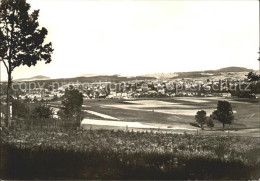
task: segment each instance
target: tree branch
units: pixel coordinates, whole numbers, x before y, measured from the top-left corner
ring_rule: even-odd
[[[6,68],[7,72],[9,72],[8,66],[7,65],[5,61],[4,60],[3,58],[2,60]]]

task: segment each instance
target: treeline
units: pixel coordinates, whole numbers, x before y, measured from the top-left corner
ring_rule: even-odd
[[[12,107],[13,117],[15,121],[12,122],[13,126],[16,124],[20,124],[20,126],[26,125],[28,129],[37,126],[51,128],[63,127],[66,128],[75,128],[80,126],[80,123],[83,118],[85,113],[82,110],[83,99],[83,95],[79,91],[74,89],[70,90],[66,89],[63,97],[62,98],[62,103],[60,108],[55,108],[59,111],[54,111],[49,105],[43,102],[35,102],[32,104],[28,104],[27,100],[12,99]]]
[[[232,108],[231,104],[227,101],[218,101],[217,108],[216,110],[212,112],[212,113],[208,118],[206,111],[202,110],[197,112],[195,116],[195,119],[202,129],[204,129],[203,125],[205,125],[205,124],[210,128],[212,129],[214,127],[214,123],[213,120],[217,120],[222,123],[223,127],[223,131],[225,127],[225,124],[232,124],[234,120],[234,117]]]
[[[16,126],[22,126],[26,125],[29,129],[30,126],[31,128],[37,126],[43,127],[44,126],[55,126],[56,123],[57,125],[57,120],[52,118],[54,113],[52,109],[50,107],[43,103],[39,102],[40,103],[29,104],[24,101],[20,100],[12,100],[12,115],[14,119],[14,120],[11,125],[11,126],[15,126],[13,125],[16,124]]]

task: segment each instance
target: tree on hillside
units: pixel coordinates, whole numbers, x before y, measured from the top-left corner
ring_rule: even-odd
[[[65,92],[62,102],[62,106],[58,114],[62,120],[71,120],[75,122],[76,122],[77,126],[79,126],[82,118],[81,117],[81,112],[83,101],[83,95],[78,90],[74,89],[66,89]]]
[[[10,120],[10,112],[9,108],[10,102],[10,96],[12,80],[12,73],[15,68],[21,66],[21,65],[30,67],[31,65],[35,66],[37,62],[43,60],[46,64],[51,62],[51,55],[53,51],[51,43],[44,44],[44,40],[47,34],[47,29],[43,27],[40,29],[38,21],[39,10],[34,10],[31,14],[29,13],[30,5],[24,0],[0,0],[0,57],[6,69],[8,77],[7,92],[7,123],[9,126]]]
[[[259,79],[260,81],[260,75],[257,75],[257,74],[253,72],[249,72],[247,76],[248,80],[251,82],[250,87],[251,93],[259,93],[260,91],[260,84]],[[247,95],[247,97],[253,97],[251,96],[246,94],[249,94],[249,92],[245,92],[247,93],[243,93]]]
[[[204,130],[203,126],[206,122],[207,117],[206,116],[206,112],[203,110],[199,111],[198,111],[195,116],[195,119],[198,124],[200,124],[202,130],[203,128]]]
[[[255,73],[251,71],[251,72],[248,73],[247,77],[249,81],[254,82],[258,81],[260,78],[260,76]]]
[[[212,118],[216,120],[217,120],[223,124],[223,131],[225,127],[225,124],[231,124],[233,122],[234,118],[234,117],[231,104],[227,101],[218,101],[217,110],[215,110],[212,114]]]

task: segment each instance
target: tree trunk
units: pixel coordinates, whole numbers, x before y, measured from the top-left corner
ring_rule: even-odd
[[[7,93],[7,97],[6,101],[7,105],[6,110],[7,108],[6,112],[7,116],[6,114],[6,126],[9,127],[10,127],[11,123],[10,125],[11,121],[10,116],[10,100],[11,86],[11,82],[12,84],[11,79],[11,72],[9,72],[8,75],[8,80]]]
[[[225,125],[223,122],[223,130],[224,132]]]

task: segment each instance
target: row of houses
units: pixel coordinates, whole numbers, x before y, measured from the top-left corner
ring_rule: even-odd
[[[41,100],[50,100],[62,97],[64,94],[66,89],[68,89],[72,87],[78,89],[83,95],[85,99],[100,98],[134,97],[145,96],[186,96],[211,95],[215,96],[218,94],[211,94],[217,92],[226,93],[237,88],[242,85],[245,87],[251,83],[245,80],[219,80],[199,79],[178,79],[174,80],[139,80],[115,82],[100,82],[102,81],[91,83],[78,83],[80,82],[63,84],[61,86],[57,85],[55,87],[41,88],[25,89],[19,96],[20,99]]]

